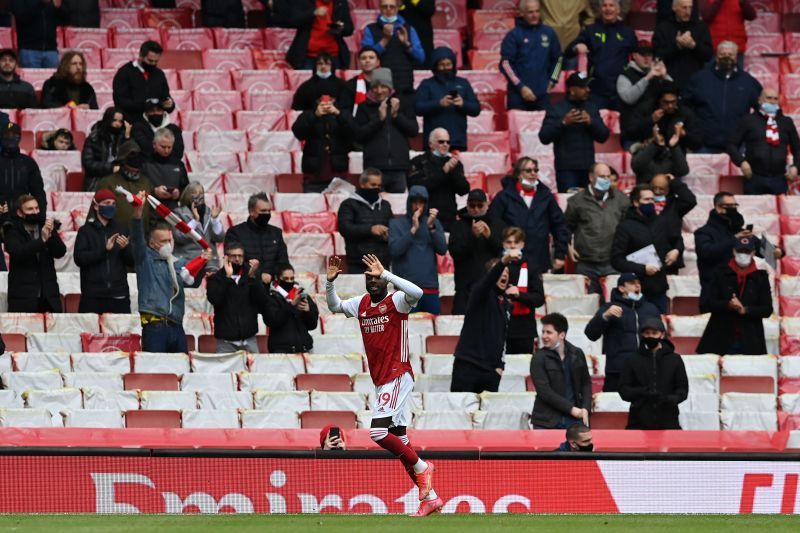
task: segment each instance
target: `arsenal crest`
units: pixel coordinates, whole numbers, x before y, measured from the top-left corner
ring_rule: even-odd
[[[387,312],[387,308],[386,304],[380,304],[378,308],[379,312],[382,313],[382,314]]]

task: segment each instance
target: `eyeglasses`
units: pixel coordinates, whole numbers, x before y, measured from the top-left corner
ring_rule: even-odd
[[[224,254],[228,257],[233,259],[238,258],[244,258],[244,254]]]
[[[736,203],[726,203],[724,204],[720,204],[719,208],[720,207],[725,208],[738,208],[740,204]]]
[[[448,140],[436,140],[438,141],[434,141],[438,144],[448,144],[451,142]]]
[[[521,172],[529,173],[533,173],[538,172],[538,168],[534,167],[526,167],[528,168],[523,168],[522,167]]]
[[[486,205],[483,203],[468,203],[467,206],[470,209],[480,209],[484,207]]]

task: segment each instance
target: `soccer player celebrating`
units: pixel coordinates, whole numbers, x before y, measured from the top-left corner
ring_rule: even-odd
[[[414,384],[413,372],[409,358],[408,327],[408,314],[423,295],[423,290],[414,284],[387,271],[375,255],[369,254],[361,258],[367,268],[365,274],[366,294],[343,301],[336,294],[334,282],[341,271],[341,259],[335,256],[331,258],[327,270],[326,294],[328,307],[331,312],[340,312],[349,317],[358,317],[370,373],[376,390],[370,433],[371,438],[380,446],[399,458],[411,478],[419,489],[420,506],[416,516],[425,516],[441,510],[443,503],[432,488],[433,464],[420,459],[410,445],[406,432],[406,427],[410,420],[410,399]],[[397,290],[389,295],[387,286],[390,281]]]

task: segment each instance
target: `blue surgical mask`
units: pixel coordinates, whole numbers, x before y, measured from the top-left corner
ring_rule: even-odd
[[[397,21],[397,16],[387,17],[386,17],[382,15],[379,17],[382,23],[393,24]]]
[[[642,299],[643,295],[642,293],[629,292],[626,294],[626,298],[631,301],[636,302],[640,301]]]
[[[779,105],[774,103],[762,102],[760,106],[761,111],[766,114],[776,114],[779,110]]]
[[[316,73],[317,77],[321,78],[322,79],[327,79],[331,77],[332,73],[332,71],[324,72],[317,70]]]
[[[655,202],[665,202],[666,200],[666,196],[664,195],[660,195],[654,197]]]
[[[436,157],[443,158],[449,156],[449,153],[447,152],[442,152],[437,149],[433,149],[431,153]]]
[[[113,219],[115,215],[116,211],[116,205],[99,205],[98,208],[98,214],[103,217],[107,219]]]
[[[599,192],[605,192],[609,190],[611,186],[611,181],[603,176],[598,176],[593,186],[594,189]]]

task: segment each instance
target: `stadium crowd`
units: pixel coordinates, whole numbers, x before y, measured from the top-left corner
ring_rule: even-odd
[[[592,388],[584,352],[566,340],[569,323],[561,314],[535,315],[546,299],[541,275],[570,270],[583,275],[602,305],[585,327],[586,338],[602,341],[606,362],[604,389],[631,403],[629,429],[679,429],[678,405],[688,397],[688,376],[660,317],[668,311],[668,278],[684,266],[683,220],[698,200],[683,178],[693,172],[686,155],[724,153],[743,171],[745,194],[786,194],[798,178],[800,140],[792,120],[781,112],[778,89],[763,86],[743,68],[744,22],[757,16],[749,1],[659,1],[659,19],[652,42],[640,40],[624,21],[622,1],[521,0],[514,28],[502,39],[500,73],[507,82],[507,109],[546,112],[538,136],[543,145],[553,144],[556,178],[547,184],[535,157],[521,154],[493,197],[470,184],[459,154],[468,147],[467,119],[481,114],[481,105],[469,80],[458,75],[457,50],[433,45],[433,1],[381,0],[377,19],[365,28],[355,57],[359,73],[349,81],[337,77],[352,57],[344,39],[355,32],[348,3],[342,0],[264,1],[273,25],[298,29],[286,57],[292,67],[314,71],[297,90],[291,107],[299,112],[290,129],[302,144],[302,187],[305,192],[332,191],[348,179],[349,153],[363,151],[364,167],[338,211],[338,228],[346,244],[346,272],[364,273],[361,257],[373,253],[388,270],[422,288],[423,294],[411,312],[441,313],[437,259],[449,252],[454,262],[456,293],[452,312],[466,316],[455,352],[451,391],[497,391],[507,354],[533,353],[530,371],[537,395],[532,417],[533,428],[565,428],[582,423],[569,437],[573,449],[591,446],[579,440],[591,424]],[[281,228],[269,223],[273,207],[268,193],[249,197],[246,219],[224,231],[220,206],[206,205],[204,186],[188,177],[182,130],[174,119],[176,105],[159,62],[164,50],[158,42],[148,41],[113,76],[113,100],[82,145],[85,190],[94,192],[86,221],[78,231],[73,260],[80,270],[80,313],[131,313],[127,273],[136,272],[144,350],[152,352],[187,352],[183,327],[185,290],[204,284],[213,309],[217,352],[257,351],[259,319],[269,327],[269,352],[311,352],[320,309],[297,281]],[[755,256],[781,256],[741,214],[734,194],[722,191],[715,195],[707,223],[694,232],[701,287],[700,309],[712,314],[696,353],[766,354],[763,320],[773,314],[769,275],[755,263]],[[68,253],[48,205],[40,166],[20,149],[22,130],[0,114],[0,216],[3,244],[9,259],[8,312],[63,312],[54,262]],[[57,55],[56,23],[97,25],[95,2],[10,2],[19,38],[18,50],[0,50],[0,108],[99,108],[94,90],[86,80],[86,58],[76,50]],[[611,137],[602,110],[620,111],[621,141],[631,155],[637,184],[626,193],[615,169],[597,159],[595,150]],[[209,26],[244,26],[241,1],[203,2],[203,22]],[[17,67],[58,67],[39,94],[16,73]],[[74,150],[73,133],[59,129],[41,137],[44,150]],[[405,213],[395,213],[380,192],[408,193]],[[421,117],[424,152],[414,156],[410,147],[420,131],[416,117]],[[146,199],[148,194],[175,214],[178,226]],[[602,294],[604,279],[619,275],[607,302]],[[413,71],[428,69],[433,74],[414,88]],[[325,432],[320,437],[326,446],[344,446]],[[189,228],[211,245],[207,250],[184,229]],[[567,94],[552,91],[564,75]],[[558,194],[570,194],[563,211]]]

